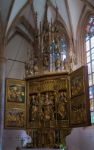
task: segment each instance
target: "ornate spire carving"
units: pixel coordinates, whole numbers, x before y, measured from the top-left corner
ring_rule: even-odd
[[[34,47],[33,68],[33,75],[38,74],[50,72],[56,72],[64,70],[65,69],[66,71],[68,67],[65,66],[67,66],[66,55],[66,50],[67,48],[64,37],[62,34],[62,32],[64,29],[61,24],[58,24],[59,21],[58,16],[59,18],[58,8],[56,4],[55,14],[56,13],[55,17],[55,21],[53,22],[52,23],[52,18],[50,23],[48,22],[48,18],[47,14],[48,10],[48,0],[47,0],[45,6],[45,10],[43,24],[40,21],[40,26],[38,29],[37,23],[38,17],[36,12],[35,15],[35,31],[34,42],[33,49]]]
[[[47,16],[48,6],[48,0],[46,2],[45,8],[44,19],[43,26],[43,30],[47,30],[48,32],[49,28],[49,25]]]

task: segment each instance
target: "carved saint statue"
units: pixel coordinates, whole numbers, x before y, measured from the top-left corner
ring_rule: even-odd
[[[31,121],[37,119],[38,119],[39,105],[38,98],[37,100],[37,95],[32,95],[30,100],[30,104],[29,115],[29,121]]]
[[[65,119],[66,119],[67,115],[67,101],[66,92],[65,91],[61,91],[60,93],[59,100],[58,108],[58,112],[60,116],[60,118]]]
[[[47,121],[52,119],[53,117],[53,108],[52,110],[53,106],[53,103],[50,99],[50,97],[47,92],[45,96],[45,101],[44,106],[45,104],[44,108],[45,106],[44,111],[44,119]]]
[[[60,58],[57,58],[55,62],[55,67],[56,71],[60,71],[61,65],[62,62]]]
[[[34,59],[33,70],[34,74],[38,74],[39,72],[38,62],[38,58],[36,58]]]
[[[48,71],[49,69],[49,54],[48,53],[44,55],[43,59],[43,63],[44,71]]]
[[[74,70],[75,62],[75,55],[73,51],[71,50],[70,49],[69,56],[69,61],[70,67],[70,71],[73,71]]]

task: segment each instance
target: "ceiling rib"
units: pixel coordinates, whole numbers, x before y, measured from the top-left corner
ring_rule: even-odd
[[[14,18],[8,30],[7,32],[6,30],[6,38],[8,36],[9,32],[10,32],[12,27],[13,27],[15,23],[15,19],[16,21],[17,19],[21,13],[28,4],[28,2],[26,2],[26,3],[20,10]]]
[[[74,47],[74,38],[73,34],[74,36],[73,32],[73,28],[71,20],[71,16],[68,3],[68,0],[64,0],[65,2],[67,12],[69,21],[70,27],[70,31],[71,31],[70,35],[72,39],[72,43]]]
[[[6,30],[8,23],[12,10],[15,0],[12,0],[12,2],[10,6],[9,11],[7,16],[7,20],[6,23],[7,21],[5,28]]]
[[[21,29],[17,28],[17,29],[10,37],[7,42],[8,45],[9,41],[10,43],[12,39],[17,35],[21,36],[23,38],[30,44],[31,43],[32,45],[33,42],[32,41]]]
[[[30,35],[34,35],[35,31],[35,30],[29,22],[23,15],[20,19],[20,24],[24,25],[24,26],[26,29],[30,34]]]
[[[87,0],[80,0],[82,1],[88,6],[92,9],[94,10],[94,5],[90,2]]]
[[[93,9],[94,12],[94,8],[93,4],[92,4],[88,1],[86,0],[86,4],[92,9]]]
[[[67,26],[64,20],[60,14],[58,10],[58,17],[60,18],[61,22],[61,24],[62,22],[68,31]],[[49,3],[48,3],[52,8],[56,13],[56,8],[55,7],[50,0],[49,1]]]

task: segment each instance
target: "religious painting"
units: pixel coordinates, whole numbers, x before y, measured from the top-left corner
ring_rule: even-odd
[[[7,110],[6,115],[7,115],[6,120],[6,126],[9,127],[16,127],[17,128],[18,127],[23,128],[25,125],[25,120],[24,115],[25,117],[24,113],[25,114],[24,110],[17,108],[11,108]]]
[[[79,76],[75,77],[75,78],[71,80],[71,96],[73,97],[83,92],[83,80],[82,76]]]
[[[24,84],[18,83],[19,82],[13,83],[15,82],[11,83],[13,82],[9,83],[8,82],[7,89],[7,101],[10,102],[24,103],[25,101],[25,88]]]
[[[88,85],[87,69],[87,68],[88,67],[83,66],[85,67],[82,67],[75,71],[70,74],[70,90],[71,94],[70,92],[71,97],[74,97],[82,94],[86,92],[86,89],[85,89]]]
[[[5,116],[4,120],[5,124],[5,128],[16,129],[21,128],[25,128],[26,122],[26,85],[24,80],[10,79],[6,79],[6,94],[5,109]]]
[[[70,116],[70,126],[77,126],[75,127],[80,126],[82,126],[80,125],[85,126],[90,125],[90,117],[89,102],[89,98],[88,101],[86,95],[80,95],[82,96],[75,97],[71,99],[70,104],[70,114],[69,112]]]
[[[71,73],[70,76],[70,114],[69,112],[70,118],[70,126],[75,126],[73,127],[82,126],[90,125],[90,103],[89,96],[88,79],[88,75],[87,66],[83,66],[81,67],[77,70]]]

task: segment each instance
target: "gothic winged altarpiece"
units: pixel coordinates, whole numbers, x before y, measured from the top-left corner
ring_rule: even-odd
[[[26,79],[24,81],[12,79],[6,79],[6,89],[5,112],[5,128],[10,129],[25,129],[32,139],[32,143],[27,144],[27,147],[41,148],[43,147],[48,148],[46,147],[54,148],[65,142],[65,138],[70,132],[73,127],[87,126],[90,125],[89,97],[88,84],[87,67],[83,66],[75,71],[76,65],[75,61],[76,57],[72,47],[72,43],[69,38],[65,27],[60,20],[58,13],[58,9],[56,6],[56,14],[54,22],[51,18],[50,24],[48,21],[47,14],[48,4],[46,4],[44,20],[42,25],[40,21],[40,28],[37,27],[37,13],[35,16],[36,23],[34,33],[34,39],[33,48],[35,48],[28,53],[27,60],[25,63],[25,75]]]
[[[6,82],[6,92],[5,115],[5,128],[12,129],[18,129],[22,128],[26,130],[32,138],[32,147],[54,147],[59,144],[64,142],[65,137],[70,133],[71,128],[75,127],[86,126],[90,125],[89,99],[88,88],[87,66],[83,66],[82,67],[75,71],[71,73],[65,72],[67,71],[60,73],[52,73],[41,75],[37,75],[33,77],[29,78],[28,77],[25,81],[21,81],[12,79],[7,79]]]

